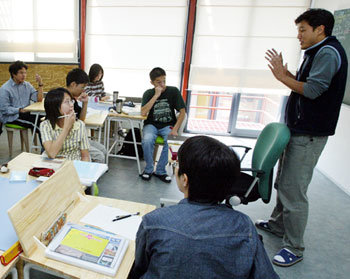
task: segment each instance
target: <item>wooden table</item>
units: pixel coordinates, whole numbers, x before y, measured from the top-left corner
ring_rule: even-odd
[[[101,132],[108,114],[108,112],[106,111],[100,111],[100,112],[89,115],[88,113],[88,117],[85,120],[86,127],[96,129],[100,130],[99,131],[99,135],[98,140],[100,143],[101,139]],[[36,102],[24,108],[25,111],[30,113],[36,115],[35,124],[31,141],[29,152],[31,152],[32,149],[36,147],[40,147],[41,148],[40,146],[35,146],[33,145],[34,141],[35,133],[38,122],[39,116],[41,115],[45,115],[44,102]]]
[[[68,215],[67,218],[69,222],[80,224],[80,219],[96,206],[99,204],[116,207],[129,212],[139,212],[143,215],[155,209],[154,205],[145,204],[101,197],[88,196],[84,194],[77,174],[71,161],[67,161],[55,174],[46,181],[41,184],[33,191],[13,206],[8,212],[10,218],[24,251],[20,257],[30,267],[34,265],[49,271],[48,273],[52,273],[61,275],[66,278],[82,278],[86,279],[93,278],[112,278],[105,275],[46,258],[44,254],[45,246],[34,238],[39,238],[40,234],[49,227],[60,212],[66,211]],[[127,278],[134,260],[135,246],[135,241],[129,241],[129,245],[122,261],[114,278]],[[9,163],[9,169],[26,170],[34,163],[29,159],[36,154],[23,153]],[[0,266],[0,276],[9,273],[16,263],[15,262],[6,267]],[[24,278],[30,273],[26,271],[26,264],[24,267]]]

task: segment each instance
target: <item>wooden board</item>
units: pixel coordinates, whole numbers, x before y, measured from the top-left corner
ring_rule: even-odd
[[[32,254],[36,247],[36,245],[33,236],[35,236],[39,239],[41,233],[48,229],[50,225],[59,215],[63,211],[73,202],[75,204],[79,201],[78,192],[82,192],[82,187],[72,161],[67,161],[59,170],[46,181],[39,186],[32,192],[8,210],[8,213],[25,254],[28,255]]]
[[[12,207],[8,212],[24,251],[24,255],[20,255],[24,260],[40,266],[47,269],[53,270],[67,276],[74,278],[111,278],[105,275],[46,258],[44,253],[45,248],[35,242],[33,236],[39,237],[41,233],[46,230],[59,214],[62,211],[73,202],[68,211],[68,221],[79,224],[79,220],[99,204],[116,207],[131,212],[139,211],[143,215],[155,209],[156,206],[100,197],[85,196],[81,191],[81,186],[79,179],[72,162],[68,160],[56,173],[23,199]],[[114,278],[127,278],[134,260],[135,246],[135,241],[130,241],[122,262]],[[82,193],[82,195],[77,194]]]

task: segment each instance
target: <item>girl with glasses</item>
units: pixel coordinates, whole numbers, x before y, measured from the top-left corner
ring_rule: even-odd
[[[44,149],[49,158],[65,157],[71,160],[75,160],[90,161],[89,150],[89,143],[84,122],[80,120],[76,120],[76,115],[74,111],[74,99],[68,90],[63,88],[57,88],[49,91],[45,99],[44,104],[46,115],[46,120],[41,123],[40,128]]]

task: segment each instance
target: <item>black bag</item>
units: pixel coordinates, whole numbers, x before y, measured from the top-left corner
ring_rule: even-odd
[[[131,156],[136,156],[135,152],[134,145],[133,143],[123,143],[123,145],[119,152],[116,154],[120,155]],[[139,128],[134,128],[135,136],[137,142],[140,143],[141,141],[141,133]],[[132,131],[130,128],[124,140],[127,141],[133,142]],[[141,145],[137,144],[138,154],[140,159],[144,158],[143,157],[143,150]]]

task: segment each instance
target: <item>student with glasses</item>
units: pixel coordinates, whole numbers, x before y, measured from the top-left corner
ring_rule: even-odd
[[[89,150],[89,143],[84,122],[80,120],[76,120],[76,115],[74,109],[74,104],[75,102],[72,96],[68,90],[63,88],[57,88],[49,91],[45,99],[44,104],[47,119],[40,124],[40,128],[44,147],[46,153],[49,158],[64,157],[71,160],[75,160],[90,161]]]

